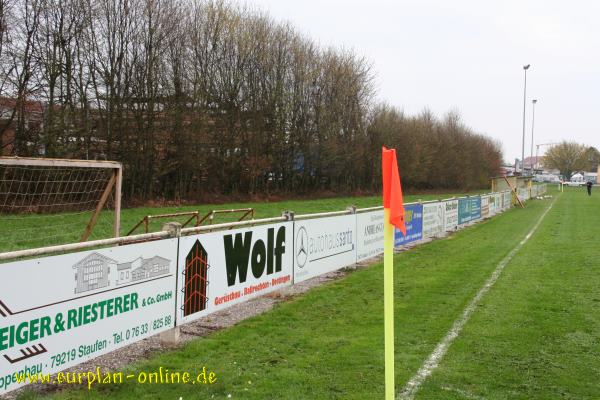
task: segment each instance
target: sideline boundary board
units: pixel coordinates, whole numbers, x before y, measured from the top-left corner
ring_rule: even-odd
[[[283,221],[279,218],[261,220],[212,226],[222,230],[164,238],[177,233],[165,232],[79,244],[77,250],[82,246],[121,245],[106,248],[0,264],[0,282],[22,282],[0,292],[0,357],[0,379],[15,372],[54,373],[118,348],[253,298],[356,263],[383,253],[383,210],[376,206],[359,213],[355,211],[313,214]],[[409,236],[400,238],[403,244],[423,238],[424,206],[431,205],[430,235],[436,236],[435,232],[458,229],[462,213],[468,212],[469,222],[479,220],[481,213],[481,195],[467,198],[442,200],[438,202],[406,204]],[[19,387],[11,381],[8,385],[0,384],[0,393],[6,393]],[[511,206],[505,200],[510,192],[502,192],[503,208]],[[151,242],[127,244],[127,240],[140,241],[141,237]],[[35,292],[38,296],[22,297],[27,292]],[[67,361],[55,362],[57,353]],[[469,207],[459,205],[466,200]]]

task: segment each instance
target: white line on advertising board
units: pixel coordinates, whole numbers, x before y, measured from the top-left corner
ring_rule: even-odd
[[[188,322],[225,308],[291,285],[293,270],[293,222],[282,223],[181,237],[179,248],[179,263],[177,305],[177,325]]]
[[[0,282],[12,282],[3,286],[0,298],[0,394],[16,389],[15,373],[20,375],[56,372],[174,327],[175,281],[177,238],[158,241],[9,263],[0,265]]]

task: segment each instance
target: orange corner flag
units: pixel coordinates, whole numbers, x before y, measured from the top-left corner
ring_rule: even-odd
[[[403,198],[400,178],[397,165],[396,150],[382,147],[382,166],[383,188],[383,207],[390,210],[389,222],[397,228],[406,236],[406,229],[404,219],[404,215]]]
[[[394,226],[406,236],[402,190],[399,175],[395,150],[383,147],[382,154],[383,195],[384,215],[384,331],[385,361],[385,400],[395,400],[395,371],[394,362],[395,358],[394,345],[394,303],[393,284],[394,280],[393,273]]]

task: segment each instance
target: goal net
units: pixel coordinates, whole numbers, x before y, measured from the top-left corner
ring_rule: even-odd
[[[29,249],[119,236],[120,216],[121,164],[116,162],[100,161],[20,158],[0,157],[0,252]]]

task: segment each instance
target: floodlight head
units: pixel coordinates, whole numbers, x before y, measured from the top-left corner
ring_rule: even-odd
[[[524,70],[528,70],[530,68],[531,64],[526,64],[528,65],[524,65],[523,68]]]
[[[536,104],[538,100],[537,99],[533,99],[532,102],[534,104]]]

